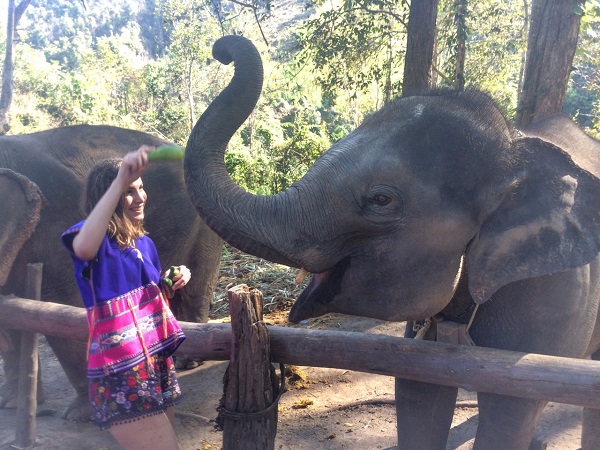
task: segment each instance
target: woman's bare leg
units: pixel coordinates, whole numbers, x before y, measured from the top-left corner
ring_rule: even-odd
[[[175,433],[168,416],[164,413],[153,415],[135,421],[112,426],[108,429],[111,434],[125,450],[153,449],[170,450],[179,450]]]
[[[170,406],[166,408],[165,413],[167,416],[170,422],[173,429],[175,429],[175,423],[176,425],[175,418],[175,410],[174,406]]]

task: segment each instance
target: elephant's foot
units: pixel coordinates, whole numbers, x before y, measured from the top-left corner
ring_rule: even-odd
[[[529,446],[528,450],[546,450],[548,445],[547,442],[534,438],[531,442]]]
[[[18,379],[14,379],[12,380],[8,380],[0,386],[0,408],[11,409],[17,407],[18,401]],[[38,384],[37,401],[37,405],[42,405],[45,401],[45,396],[42,388]]]
[[[83,422],[88,422],[92,420],[92,415],[87,395],[79,395],[71,402],[67,408],[62,416],[63,419],[67,419],[72,421]]]
[[[189,358],[179,357],[175,357],[174,360],[175,364],[175,368],[178,370],[190,370],[195,368],[198,367],[204,363],[204,361],[200,360],[196,360]]]
[[[582,435],[581,441],[582,445],[582,450],[596,450],[600,448],[600,409],[583,408]]]
[[[8,380],[0,386],[0,408],[16,408],[17,402],[18,380]]]

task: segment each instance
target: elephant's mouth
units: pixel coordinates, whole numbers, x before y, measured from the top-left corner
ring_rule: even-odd
[[[350,265],[350,258],[345,258],[330,270],[314,274],[309,284],[300,295],[290,310],[289,317],[290,322],[297,323],[303,320],[313,317],[317,317],[328,312],[327,305],[342,291],[341,282],[345,273]]]

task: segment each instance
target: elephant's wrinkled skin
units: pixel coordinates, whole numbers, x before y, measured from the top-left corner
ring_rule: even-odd
[[[598,255],[600,232],[600,191],[598,155],[593,140],[583,144],[570,137],[563,149],[540,137],[553,128],[540,128],[535,138],[513,130],[489,97],[477,92],[442,93],[398,99],[375,114],[316,161],[304,177],[289,189],[274,196],[254,196],[235,186],[224,170],[223,153],[231,137],[255,107],[263,83],[260,57],[250,42],[236,35],[217,40],[212,54],[223,63],[236,62],[234,79],[200,118],[189,139],[184,164],[186,185],[198,212],[219,235],[243,251],[315,273],[309,285],[296,302],[289,316],[293,322],[331,311],[397,321],[424,319],[441,312],[447,318],[466,323],[479,303],[470,332],[477,345],[517,351],[576,357],[599,356],[600,331],[597,325],[600,290],[600,261]],[[398,379],[397,384],[398,442],[400,449],[420,450],[445,449],[456,397],[457,389]],[[479,424],[474,449],[527,449],[544,402],[487,394],[479,394]],[[586,411],[584,449],[600,448],[593,431],[600,429],[597,413]]]
[[[158,145],[165,142],[156,137],[135,131],[112,127],[80,125],[55,129],[27,135],[0,137],[0,264],[0,278],[1,294],[13,293],[23,298],[25,268],[28,263],[43,262],[42,300],[83,307],[73,274],[73,266],[68,253],[60,243],[60,235],[69,226],[81,220],[80,201],[86,176],[92,165],[101,159],[123,155],[127,152],[136,150],[141,144]],[[164,162],[151,164],[143,176],[144,186],[150,198],[146,207],[146,228],[156,244],[164,268],[174,264],[186,264],[192,271],[191,282],[172,299],[171,306],[179,320],[206,323],[216,281],[223,241],[204,224],[190,203],[184,184],[181,163]],[[48,340],[79,396],[75,404],[82,406],[69,411],[69,418],[89,418],[85,372],[85,343],[69,342],[48,336]],[[14,351],[3,355],[5,359],[6,382],[0,393],[0,406],[11,406],[15,401],[18,354]]]

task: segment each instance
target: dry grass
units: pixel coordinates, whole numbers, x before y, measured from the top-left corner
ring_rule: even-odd
[[[227,296],[227,290],[236,285],[245,284],[250,288],[258,289],[263,294],[264,308],[264,316],[277,317],[276,322],[287,320],[287,314],[295,299],[306,286],[307,280],[298,285],[294,283],[299,270],[264,260],[244,253],[226,244],[222,259],[219,277],[215,292],[212,309],[210,315],[210,319],[223,319],[229,316]]]

